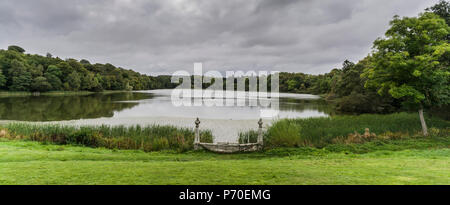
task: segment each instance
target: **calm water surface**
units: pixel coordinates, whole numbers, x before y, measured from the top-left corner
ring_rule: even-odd
[[[114,125],[132,125],[136,124],[147,125],[151,124],[170,125],[193,128],[195,118],[199,117],[201,121],[200,128],[212,130],[216,142],[236,142],[240,132],[258,128],[257,121],[260,117],[261,107],[255,106],[235,106],[231,107],[225,106],[194,106],[188,107],[184,106],[178,107],[173,105],[171,99],[171,90],[149,90],[151,91],[128,92],[119,93],[79,95],[73,96],[38,96],[16,97],[0,97],[0,119],[4,123],[15,121],[26,121],[44,123],[56,123],[74,125],[99,125],[103,124]],[[272,118],[267,118],[263,120],[266,126],[278,119],[289,118],[327,117],[332,111],[331,107],[317,96],[301,94],[280,94],[279,103],[279,115]]]

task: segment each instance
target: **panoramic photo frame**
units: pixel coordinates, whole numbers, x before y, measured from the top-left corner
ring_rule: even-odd
[[[306,199],[351,202],[362,202],[350,199],[357,196],[385,203],[392,196],[399,201],[436,200],[448,196],[450,180],[450,2],[445,0],[152,0],[1,0],[0,9],[0,196],[4,198],[44,200],[56,198],[79,200],[82,204],[90,198],[101,202],[122,200],[126,203],[148,201],[205,204],[302,202]],[[406,185],[448,185],[444,186],[410,186]]]

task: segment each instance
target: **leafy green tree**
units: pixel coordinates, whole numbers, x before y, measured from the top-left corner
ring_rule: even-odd
[[[43,70],[44,70],[42,65],[37,65],[39,66],[30,66],[30,73],[31,73],[33,78],[35,78],[43,75]]]
[[[68,63],[64,61],[61,61],[55,66],[59,68],[62,74],[61,77],[61,81],[63,82],[67,82],[68,80],[68,76],[72,73],[73,73],[74,70]]]
[[[101,90],[101,86],[99,81],[97,77],[92,73],[89,73],[82,77],[81,82],[81,89],[84,90],[98,91]]]
[[[80,59],[80,63],[84,65],[90,65],[90,62],[88,60],[82,59],[81,61]]]
[[[450,23],[450,3],[444,0],[441,0],[439,3],[431,7],[426,9],[426,11],[432,12],[438,15],[446,21],[447,25],[449,25]]]
[[[45,77],[39,76],[41,77],[36,77],[33,81],[31,85],[31,90],[34,91],[44,92],[49,90],[53,87],[52,86],[47,80]]]
[[[297,89],[298,83],[296,80],[292,79],[291,79],[287,81],[287,85],[288,85],[287,89],[290,91],[293,91]]]
[[[24,53],[26,51],[24,49],[20,47],[15,45],[12,45],[8,47],[8,50],[11,51],[15,51],[20,53]]]
[[[365,72],[362,76],[369,77],[365,87],[376,87],[381,95],[386,92],[396,99],[402,99],[405,105],[418,109],[424,135],[428,135],[426,123],[423,116],[423,109],[428,108],[433,105],[450,104],[450,71],[448,66],[442,66],[443,62],[440,62],[442,56],[447,55],[450,51],[450,46],[446,38],[450,31],[450,27],[446,24],[444,20],[435,14],[426,12],[416,17],[408,18],[410,17],[399,18],[397,15],[390,23],[391,27],[385,34],[386,37],[377,39],[374,43],[374,52],[372,56],[372,65]]]
[[[129,82],[126,82],[124,86],[125,90],[130,91],[134,89],[132,88],[134,87],[130,86]]]
[[[69,73],[68,80],[68,85],[69,85],[71,90],[75,90],[75,91],[79,90],[79,89],[81,85],[81,79],[79,75],[76,71],[73,71],[70,75]]]
[[[9,89],[13,91],[29,91],[30,83],[31,85],[31,80],[32,78],[30,73],[28,72],[21,75],[12,77],[12,83]]]
[[[79,73],[84,73],[88,71],[83,67],[83,65],[81,63],[74,59],[69,59],[65,61],[70,65],[71,69],[72,68]]]
[[[87,74],[89,75],[85,75],[81,77],[81,90],[90,90],[92,86],[92,82],[94,77],[92,73],[92,75]]]
[[[7,81],[5,76],[4,76],[2,71],[0,68],[0,87],[4,87],[6,85],[6,81]]]
[[[346,60],[345,60],[343,64],[342,70],[337,77],[337,80],[332,88],[332,92],[337,95],[335,96],[337,97],[341,97],[350,95],[354,89],[357,89],[361,86],[359,86],[361,79],[360,81],[359,75],[360,75],[358,67],[353,62]]]
[[[44,74],[44,76],[50,84],[51,86],[51,90],[59,90],[63,89],[63,85],[61,80],[62,72],[58,67],[54,65],[50,65],[47,69]]]
[[[449,25],[450,27],[450,3],[446,1],[442,0],[440,2],[432,7],[426,9],[426,11],[428,11],[432,12],[436,14],[445,20],[448,26]],[[447,55],[443,55],[441,60],[439,61],[443,63],[442,66],[446,66],[449,67],[450,65],[450,54],[447,53]],[[447,37],[447,41],[450,41],[450,34],[448,34]]]
[[[50,90],[59,90],[63,89],[61,80],[55,75],[50,73],[46,73],[45,75],[45,79],[46,78],[48,82],[51,86]]]
[[[9,74],[11,77],[11,84],[9,87],[10,90],[17,91],[28,91],[31,83],[32,79],[31,73],[26,68],[24,63],[15,59],[11,61],[11,67],[9,70]]]
[[[51,74],[59,78],[63,77],[62,76],[62,72],[61,69],[54,65],[50,65],[50,67],[49,65],[45,73],[47,74]]]
[[[360,61],[356,64],[347,60],[343,64],[342,69],[337,69],[326,75],[333,76],[326,79],[321,79],[322,82],[315,82],[315,84],[322,85],[330,87],[327,93],[327,99],[333,100],[336,110],[347,113],[389,113],[398,110],[398,106],[395,100],[389,96],[382,96],[378,95],[376,89],[371,88],[367,89],[363,86],[367,80],[366,78],[362,78],[361,75],[370,63],[371,59],[370,56]],[[317,89],[315,85],[313,89]],[[326,83],[331,82],[333,83]]]
[[[100,75],[96,75],[93,79],[91,90],[94,91],[102,91],[103,89],[101,83],[101,77]]]

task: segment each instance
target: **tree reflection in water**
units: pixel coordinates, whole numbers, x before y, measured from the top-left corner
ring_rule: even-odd
[[[0,98],[0,120],[6,120],[29,121],[55,121],[66,120],[89,119],[104,117],[112,117],[115,111],[120,111],[129,108],[131,108],[139,104],[138,102],[122,102],[125,101],[134,101],[153,98],[152,94],[146,93],[124,92],[114,93],[104,94],[100,93],[85,95],[55,96],[41,96],[11,97]]]

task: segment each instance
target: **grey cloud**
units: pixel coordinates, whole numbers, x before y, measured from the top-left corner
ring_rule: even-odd
[[[19,22],[18,27],[29,26],[37,27],[46,32],[54,33],[67,32],[78,28],[83,22],[83,11],[78,7],[65,4],[60,1],[54,0],[26,1],[19,0],[17,1],[1,1],[0,6],[3,8],[12,11],[10,18],[13,18],[15,22]]]
[[[232,0],[156,0],[152,1],[140,0],[100,0],[96,1],[84,0],[67,1],[55,0],[1,0],[0,5],[0,47],[5,48],[11,44],[22,45],[28,52],[44,54],[48,52],[63,58],[84,58],[94,62],[104,63],[109,62],[119,66],[150,74],[171,73],[180,69],[191,70],[194,62],[205,62],[205,68],[223,70],[232,68],[241,70],[258,69],[273,69],[292,72],[323,73],[339,66],[346,59],[356,61],[364,57],[370,50],[373,40],[384,33],[393,14],[414,16],[438,1],[408,0],[324,0],[320,1],[308,0],[248,0],[244,1]]]

